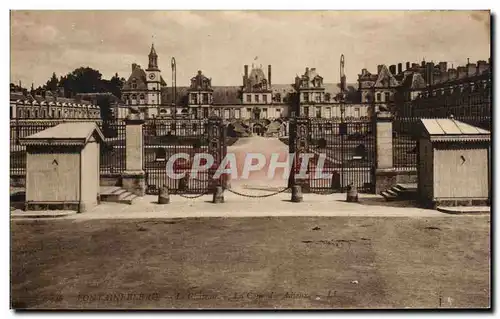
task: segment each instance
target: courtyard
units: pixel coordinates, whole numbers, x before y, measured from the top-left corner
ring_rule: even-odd
[[[120,308],[148,309],[191,308],[314,308],[321,309],[344,308],[460,308],[465,307],[482,308],[490,306],[490,215],[449,215],[437,214],[394,217],[380,216],[374,217],[358,216],[304,217],[278,216],[231,218],[218,217],[168,218],[141,218],[135,215],[125,219],[114,219],[77,218],[11,220],[11,298],[13,308],[47,309]]]

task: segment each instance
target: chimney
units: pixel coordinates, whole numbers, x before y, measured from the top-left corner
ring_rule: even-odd
[[[406,70],[409,70],[410,68],[410,62],[406,62]]]
[[[271,69],[271,65],[268,65],[268,83],[270,88],[272,82],[271,81],[271,77],[272,76],[271,72],[272,74]]]
[[[398,63],[397,67],[398,67],[397,73],[399,74],[403,73],[402,64],[403,63]]]
[[[396,65],[390,65],[389,70],[391,73],[391,74],[395,75],[396,73]]]
[[[461,79],[467,77],[467,67],[463,66],[461,66],[457,68],[458,78],[459,79]]]
[[[132,63],[132,72],[137,68],[137,64],[136,63]]]
[[[424,68],[426,65],[426,63],[424,59],[421,63],[421,67]]]
[[[248,77],[248,65],[244,65],[244,71],[243,82],[243,86],[246,86],[247,85]]]
[[[378,65],[377,68],[377,74],[380,74],[382,69],[383,65]]]
[[[307,67],[306,67],[305,72],[306,76],[309,72],[309,68]]]
[[[428,83],[431,85],[435,84],[434,83],[434,63],[432,62],[430,62],[426,64],[427,68]]]

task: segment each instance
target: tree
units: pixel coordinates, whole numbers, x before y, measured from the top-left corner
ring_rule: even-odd
[[[59,84],[59,80],[58,80],[56,75],[54,71],[51,78],[51,79],[47,81],[46,85],[45,86],[46,89],[52,91],[56,91],[58,88]]]
[[[120,78],[116,72],[115,75],[108,81],[105,80],[107,88],[107,91],[111,92],[114,95],[119,98],[121,98],[121,91],[123,86],[125,82],[125,78]]]

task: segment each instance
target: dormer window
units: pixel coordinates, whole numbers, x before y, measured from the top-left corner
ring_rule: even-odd
[[[132,81],[132,88],[135,89],[137,88],[137,85],[135,77]]]

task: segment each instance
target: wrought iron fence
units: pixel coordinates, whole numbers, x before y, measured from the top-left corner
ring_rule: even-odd
[[[26,120],[19,119],[10,121],[10,175],[25,175],[26,165],[26,148],[19,143],[20,139],[37,133],[62,123],[73,122],[85,122],[94,121],[103,132],[105,138],[105,142],[101,144],[100,161],[100,168],[101,174],[106,173],[120,173],[125,170],[125,123],[119,120],[103,121],[99,120],[79,119],[43,120]]]
[[[119,174],[126,170],[126,123],[122,120],[108,120],[106,121],[100,121],[97,123],[105,138],[105,142],[100,145],[100,174]]]
[[[418,124],[421,118],[417,117],[395,117],[393,121],[393,164],[395,168],[402,170],[411,170],[416,169],[417,163],[417,141],[420,128]],[[491,116],[453,116],[454,119],[468,124],[488,130],[491,130]],[[432,116],[422,118],[442,118],[441,116]]]
[[[398,169],[415,170],[417,163],[417,140],[418,126],[419,119],[415,117],[396,117],[393,121],[393,132],[392,136],[393,148],[393,166]]]
[[[212,177],[218,165],[227,152],[226,129],[220,118],[211,119],[156,119],[146,120],[143,129],[143,156],[144,170],[146,174],[147,193],[156,194],[159,188],[166,185],[171,193],[198,194],[210,191],[221,180],[213,180]],[[194,176],[190,173],[194,156],[201,153],[209,153],[215,158],[215,162],[210,169],[197,172]],[[189,159],[180,158],[173,162],[172,167],[167,168],[167,164],[172,155],[185,153]],[[172,178],[173,174],[167,174],[167,169],[170,173],[184,175],[182,179]],[[207,164],[202,161],[201,165]]]
[[[302,184],[304,191],[321,192],[345,192],[350,185],[355,185],[360,192],[370,193],[374,192],[375,140],[375,133],[372,121],[342,123],[325,119],[303,118],[297,118],[292,127],[289,144],[290,152],[296,152],[296,157],[293,180]],[[296,175],[300,170],[302,164],[300,160],[300,153],[308,153],[314,156],[307,165],[308,180],[298,180]],[[319,162],[320,156],[324,159],[324,163]],[[331,176],[329,179],[324,176]]]

